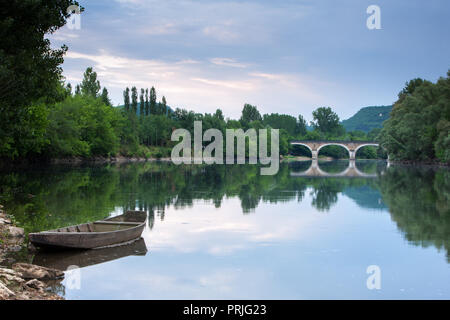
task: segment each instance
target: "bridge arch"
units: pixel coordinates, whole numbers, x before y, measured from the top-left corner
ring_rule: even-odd
[[[311,158],[314,158],[314,152],[312,147],[306,143],[302,143],[300,142],[298,143],[291,143],[291,145],[296,146],[301,146],[306,148],[311,154]]]
[[[357,151],[361,148],[366,146],[370,146],[379,147],[379,144],[377,143],[367,143],[359,145],[355,148],[355,155]]]
[[[299,142],[291,142],[292,145],[299,145],[304,146],[310,150],[312,152],[313,150],[312,149],[308,144]]]
[[[320,151],[323,147],[330,146],[338,146],[342,147],[347,150],[350,158],[351,156],[351,152],[349,148],[345,145],[341,143],[336,143],[331,141],[328,143],[323,144],[317,148],[317,156],[318,156]]]

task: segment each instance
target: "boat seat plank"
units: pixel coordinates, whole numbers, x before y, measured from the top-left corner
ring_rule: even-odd
[[[110,221],[96,221],[98,222],[94,222],[94,224],[102,224],[119,225],[139,225],[143,223],[141,222],[128,222]]]

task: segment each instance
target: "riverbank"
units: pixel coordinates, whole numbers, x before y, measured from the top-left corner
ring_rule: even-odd
[[[422,161],[402,160],[388,160],[389,164],[394,164],[409,166],[420,166],[439,167],[450,167],[450,163],[445,163],[434,161]]]
[[[79,157],[61,158],[53,159],[49,160],[49,163],[54,164],[72,164],[93,163],[125,163],[136,162],[159,161],[171,161],[171,159],[163,157],[159,158],[134,157],[118,156],[105,157],[97,156],[98,157],[86,158]]]
[[[23,229],[16,226],[13,223],[0,206],[0,300],[62,300],[63,298],[46,290],[48,286],[46,282],[55,280],[60,281],[64,278],[64,272],[26,263],[16,263],[14,255],[28,246],[25,241],[25,233]]]

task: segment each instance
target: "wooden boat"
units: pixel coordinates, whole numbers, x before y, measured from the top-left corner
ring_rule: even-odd
[[[145,211],[128,211],[124,214],[99,221],[72,226],[36,233],[29,233],[30,242],[39,247],[75,248],[80,249],[90,249],[104,247],[128,242],[140,238],[144,228],[147,216]]]

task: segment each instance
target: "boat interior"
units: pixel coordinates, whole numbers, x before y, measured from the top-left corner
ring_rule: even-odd
[[[121,230],[131,228],[143,224],[136,222],[126,222],[104,221],[98,221],[96,222],[83,224],[74,226],[64,227],[53,230],[49,230],[48,232],[107,232]]]
[[[121,215],[108,218],[104,220],[72,226],[59,228],[57,229],[46,231],[49,232],[69,232],[73,233],[80,232],[108,232],[122,230],[134,227],[140,225],[145,222],[146,218],[146,213],[141,211],[127,211],[126,213]]]

